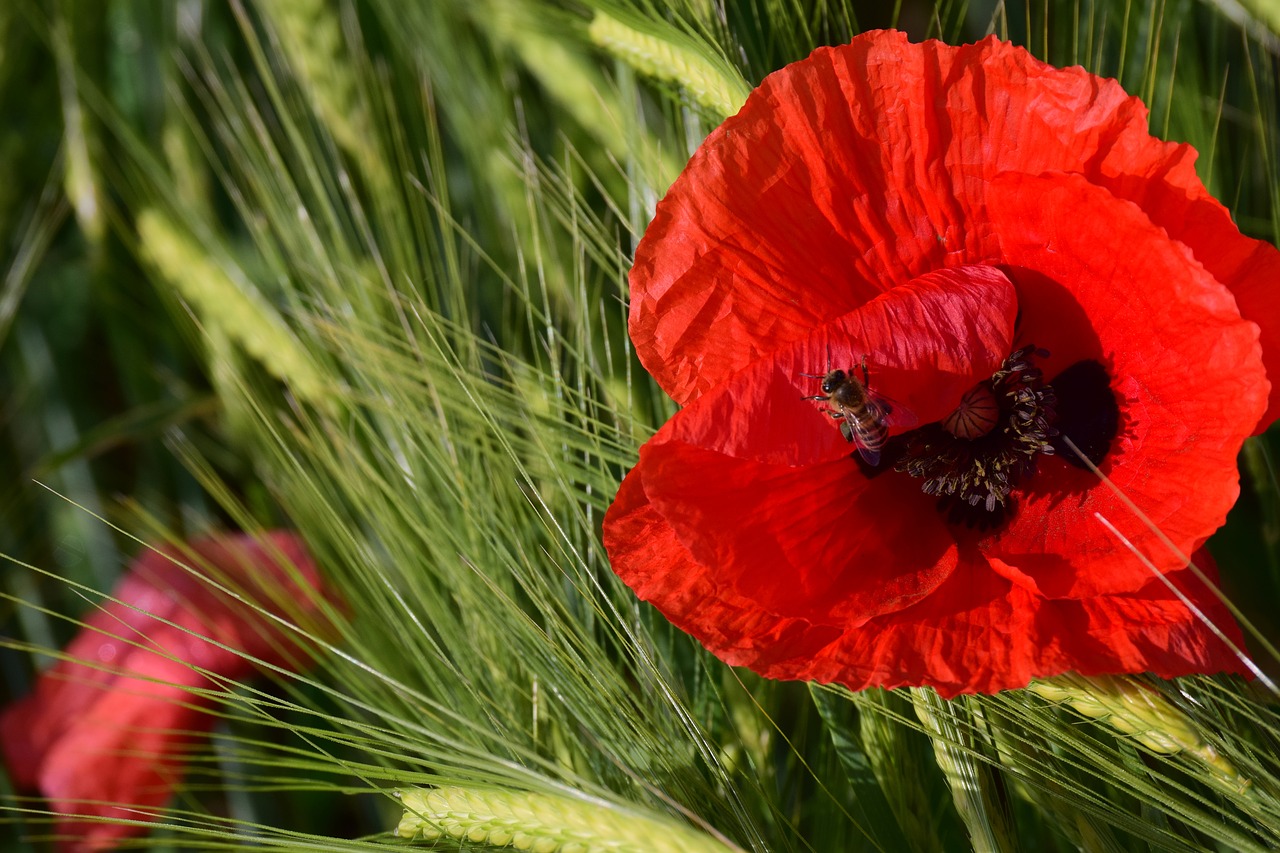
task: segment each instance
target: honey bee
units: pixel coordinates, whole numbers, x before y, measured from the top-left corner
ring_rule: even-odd
[[[909,427],[914,425],[916,419],[909,411],[883,396],[871,390],[866,356],[859,362],[863,380],[858,380],[852,370],[831,369],[825,375],[800,374],[812,378],[821,378],[821,394],[804,398],[827,402],[830,407],[827,413],[840,422],[840,430],[845,439],[855,445],[860,456],[871,467],[878,466],[891,426]]]

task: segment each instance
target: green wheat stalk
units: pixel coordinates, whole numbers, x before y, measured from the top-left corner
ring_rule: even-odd
[[[916,716],[931,739],[936,760],[948,783],[957,810],[968,829],[974,850],[989,853],[1018,850],[1018,846],[1007,815],[1007,804],[1002,801],[993,767],[981,758],[984,748],[978,735],[980,720],[966,709],[962,700],[946,701],[929,688],[912,688],[910,693]]]
[[[282,50],[317,114],[338,145],[351,156],[357,165],[374,179],[383,192],[390,182],[383,156],[374,143],[377,138],[366,103],[360,96],[360,86],[348,52],[339,16],[327,0],[277,0],[256,5],[274,26]]]

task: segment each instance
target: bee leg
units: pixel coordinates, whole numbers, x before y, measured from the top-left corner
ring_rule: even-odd
[[[862,357],[860,365],[863,376],[863,384],[865,388],[870,389],[869,373],[867,365],[868,355],[864,354]]]

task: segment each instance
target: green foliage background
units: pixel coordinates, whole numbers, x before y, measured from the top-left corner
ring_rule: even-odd
[[[658,817],[747,850],[1264,850],[1280,846],[1277,698],[1256,687],[1205,677],[1157,684],[1157,706],[1135,701],[1134,681],[1075,683],[944,703],[928,692],[846,693],[764,681],[714,660],[614,580],[599,543],[599,520],[639,445],[673,410],[636,362],[625,334],[625,271],[654,204],[699,142],[767,72],[868,28],[893,25],[958,44],[994,32],[1059,65],[1081,64],[1144,97],[1154,133],[1197,146],[1201,176],[1249,235],[1280,240],[1280,127],[1276,4],[1167,1],[862,3],[816,0],[473,0],[109,0],[0,3],[0,236],[0,353],[7,388],[0,426],[0,532],[4,692],[18,697],[144,540],[194,535],[212,528],[295,527],[349,602],[342,637],[316,640],[323,663],[308,675],[228,686],[214,738],[195,758],[183,791],[150,842],[162,848],[362,849],[385,846],[401,812],[393,788],[457,785],[575,797],[582,807]],[[1260,665],[1277,670],[1264,641],[1280,637],[1280,499],[1271,434],[1246,445],[1242,501],[1213,545],[1228,593],[1252,623]],[[41,850],[48,826],[41,802],[5,790],[5,850]]]

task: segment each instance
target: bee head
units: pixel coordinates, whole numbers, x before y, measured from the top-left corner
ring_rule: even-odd
[[[846,373],[842,370],[837,369],[827,373],[822,382],[821,387],[822,392],[829,395],[837,388],[844,384],[846,380]]]

